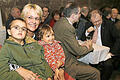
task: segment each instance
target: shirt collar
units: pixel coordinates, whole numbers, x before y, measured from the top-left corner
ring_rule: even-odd
[[[99,30],[101,28],[101,24],[98,28]],[[94,26],[94,29],[96,29],[96,26]]]
[[[69,22],[71,21],[67,18],[66,18],[71,25],[73,25],[72,22]]]

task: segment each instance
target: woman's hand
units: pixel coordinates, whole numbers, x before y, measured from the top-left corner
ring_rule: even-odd
[[[39,80],[39,79],[36,79],[37,75],[31,71],[30,71],[21,67],[15,70],[24,78],[24,80]],[[41,80],[41,79],[40,80]]]
[[[50,78],[46,79],[49,80],[53,80]]]
[[[64,70],[60,68],[61,69],[56,69],[54,77],[54,80],[65,80],[64,75]]]

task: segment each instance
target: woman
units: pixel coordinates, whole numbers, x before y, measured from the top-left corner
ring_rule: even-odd
[[[53,27],[56,21],[58,21],[60,18],[60,14],[59,10],[54,10],[52,14],[52,18],[50,22],[50,26]]]
[[[40,19],[43,13],[42,14],[42,10],[41,7],[35,4],[29,4],[25,5],[23,9],[21,14],[21,18],[22,18],[26,21],[27,27],[27,35],[25,39],[26,42],[29,43],[37,41],[33,38],[35,38],[35,31],[38,27],[38,26],[40,23]],[[36,73],[32,73],[34,72],[28,70],[21,67],[22,68],[18,68],[17,71],[18,73],[19,71],[19,73],[24,79],[28,79],[30,77],[34,79],[36,77],[35,74]],[[19,66],[15,64],[16,66],[13,67]],[[12,67],[11,65],[10,67]]]

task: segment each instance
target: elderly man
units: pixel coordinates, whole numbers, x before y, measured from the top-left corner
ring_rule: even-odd
[[[65,71],[71,76],[76,79],[81,80],[100,80],[100,74],[98,70],[84,63],[80,62],[77,61],[77,56],[83,57],[85,55],[89,52],[93,50],[91,41],[86,42],[86,44],[84,44],[84,46],[79,45],[78,41],[76,40],[75,29],[72,25],[79,20],[80,14],[80,7],[74,4],[71,4],[67,9],[66,7],[64,13],[65,17],[62,18],[58,21],[56,23],[53,28],[54,32],[55,32],[55,36],[56,40],[58,40],[62,42],[62,44],[61,44],[65,52],[66,59],[65,64]]]
[[[10,14],[6,23],[6,30],[8,29],[9,25],[12,21],[13,20],[17,18],[20,18],[20,13],[21,15],[20,9],[16,7],[13,7],[11,10]],[[6,33],[6,38],[8,38],[8,33]],[[7,32],[8,31],[6,31],[6,32]]]
[[[112,20],[115,24],[118,20],[117,17],[118,16],[118,12],[119,12],[117,8],[113,8],[112,10],[111,17],[111,22]]]
[[[91,11],[89,15],[90,21],[91,21],[93,26],[92,27],[90,26],[85,26],[89,28],[86,30],[86,36],[88,35],[92,37],[92,39],[93,43],[94,43],[101,46],[104,45],[102,46],[106,46],[110,48],[110,53],[113,57],[114,54],[114,57],[118,55],[120,52],[120,46],[119,48],[120,44],[119,45],[120,41],[120,36],[118,31],[114,25],[113,23],[112,23],[108,20],[106,20],[102,19],[102,16],[99,10],[95,10]],[[111,75],[113,70],[113,66],[112,62],[114,61],[114,58],[112,58],[108,60],[101,63],[102,65],[101,64],[102,68],[101,66],[102,70],[101,69],[102,76],[102,80],[109,80],[109,79]]]

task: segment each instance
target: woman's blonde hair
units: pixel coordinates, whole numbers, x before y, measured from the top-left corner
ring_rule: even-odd
[[[29,12],[31,9],[34,9],[40,17],[41,19],[43,12],[40,6],[36,4],[28,4],[26,5],[25,5],[23,9],[21,14],[21,18],[25,19],[25,17]]]

